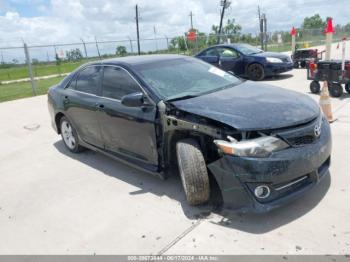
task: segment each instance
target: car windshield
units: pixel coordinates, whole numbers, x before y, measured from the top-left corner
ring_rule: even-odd
[[[264,52],[262,50],[248,44],[238,44],[240,45],[235,45],[235,48],[239,51],[245,55],[248,55],[260,53]]]
[[[162,99],[167,100],[185,98],[198,96],[216,91],[222,89],[231,87],[241,82],[238,78],[224,71],[199,60],[192,58],[178,58],[136,65],[135,68],[145,81]]]

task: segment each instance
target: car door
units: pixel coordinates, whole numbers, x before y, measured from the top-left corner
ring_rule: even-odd
[[[156,106],[148,99],[148,105],[140,107],[127,107],[121,103],[122,97],[131,93],[144,92],[138,83],[125,68],[117,66],[105,66],[103,72],[101,105],[104,109],[104,115],[100,118],[101,126],[101,132],[104,142],[104,146],[107,151],[127,157],[132,160],[136,160],[144,162],[147,164],[158,165],[158,156],[156,140],[155,127]]]
[[[219,55],[216,48],[214,47],[213,47],[205,50],[196,57],[199,58],[204,61],[213,65],[218,66],[219,60]]]
[[[227,71],[231,71],[237,75],[244,73],[244,66],[242,62],[243,60],[241,56],[238,52],[231,48],[223,47],[218,47],[217,50],[219,57],[219,67],[224,70]]]
[[[101,132],[98,120],[101,113],[97,107],[98,97],[97,95],[100,87],[102,68],[101,66],[88,66],[80,71],[71,81],[65,91],[63,100],[67,117],[68,117],[77,131],[80,138],[85,142],[98,147],[103,147],[103,142],[101,138]]]

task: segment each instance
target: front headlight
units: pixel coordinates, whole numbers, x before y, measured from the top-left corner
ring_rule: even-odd
[[[269,156],[272,152],[281,150],[290,147],[287,143],[280,139],[275,137],[269,136],[264,136],[266,137],[261,137],[254,139],[237,142],[231,142],[223,140],[214,140],[214,142],[220,150],[224,153],[236,156],[255,157],[265,157]]]
[[[266,61],[272,63],[283,63],[283,61],[281,59],[277,58],[270,57],[266,57]]]

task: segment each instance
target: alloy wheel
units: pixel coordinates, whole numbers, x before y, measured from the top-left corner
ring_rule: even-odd
[[[73,130],[69,122],[65,121],[62,121],[61,128],[62,135],[65,143],[68,148],[72,150],[76,147],[76,141],[75,137],[73,133]]]

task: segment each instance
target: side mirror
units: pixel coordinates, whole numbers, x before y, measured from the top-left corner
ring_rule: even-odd
[[[131,107],[139,107],[143,105],[144,103],[144,94],[141,92],[136,92],[138,93],[134,93],[126,95],[122,97],[121,102],[124,106]]]

